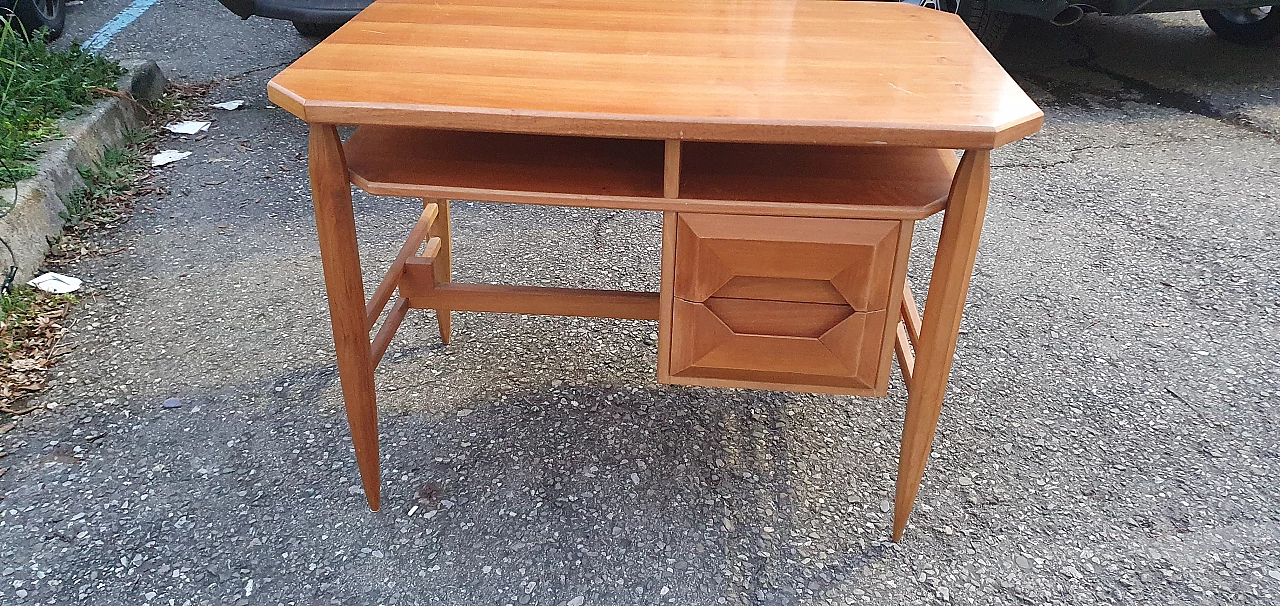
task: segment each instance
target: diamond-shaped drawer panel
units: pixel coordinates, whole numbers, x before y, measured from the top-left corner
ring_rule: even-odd
[[[843,305],[724,299],[713,298],[703,305],[678,299],[673,301],[671,360],[671,375],[683,379],[712,379],[749,384],[770,384],[777,388],[819,386],[859,391],[875,390],[880,366],[882,337],[887,311],[857,312]]]
[[[848,305],[860,312],[887,308],[900,226],[898,221],[702,214],[680,213],[677,222],[674,297],[700,303],[714,297],[838,304]]]
[[[699,214],[679,213],[677,217],[669,338],[669,370],[663,378],[674,383],[881,395],[887,387],[887,366],[891,348],[891,329],[898,316],[887,311],[893,285],[902,283],[895,257],[905,244],[903,226],[900,221]]]

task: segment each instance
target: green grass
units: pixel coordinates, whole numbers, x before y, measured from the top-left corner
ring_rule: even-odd
[[[123,71],[116,63],[83,51],[76,44],[64,49],[51,47],[37,34],[28,42],[13,31],[7,21],[0,21],[0,187],[7,187],[34,174],[35,144],[59,135],[57,120],[75,108],[89,104],[112,88]]]
[[[73,192],[64,203],[66,210],[60,213],[66,224],[66,229],[76,231],[114,223],[123,217],[128,199],[136,192],[139,176],[145,168],[137,143],[125,148],[106,150],[102,162],[95,167],[80,167],[78,170],[86,186]]]
[[[38,324],[39,316],[51,309],[79,300],[72,294],[56,295],[47,293],[26,285],[16,285],[9,294],[0,297],[0,326],[0,359],[7,361],[7,354],[17,349],[8,328]]]

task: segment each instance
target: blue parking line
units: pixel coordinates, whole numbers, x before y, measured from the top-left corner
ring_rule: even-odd
[[[81,45],[82,49],[94,53],[100,52],[119,32],[132,23],[147,10],[159,0],[134,0],[131,4],[105,24]]]

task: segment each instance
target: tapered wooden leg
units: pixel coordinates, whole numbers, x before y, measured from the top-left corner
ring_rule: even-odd
[[[451,231],[449,207],[449,199],[426,199],[423,203],[436,203],[439,209],[439,213],[429,232],[431,237],[439,237],[441,241],[441,248],[436,257],[435,268],[435,276],[438,283],[451,282]],[[443,344],[449,344],[451,335],[451,311],[447,309],[436,309],[440,334]]]
[[[990,180],[990,151],[970,150],[965,152],[954,178],[930,281],[916,354],[914,370],[910,384],[897,476],[894,515],[893,541],[899,541],[908,522],[930,451],[948,381],[985,212]]]
[[[376,402],[368,325],[365,316],[365,299],[347,167],[338,133],[334,125],[312,124],[309,137],[309,167],[316,221],[342,391],[359,469],[369,507],[376,512],[380,506],[380,473]]]

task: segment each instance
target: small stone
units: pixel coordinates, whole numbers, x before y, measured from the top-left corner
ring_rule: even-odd
[[[1271,570],[1268,574],[1271,578],[1280,581],[1280,570]]]
[[[174,409],[181,408],[184,404],[182,400],[176,397],[172,397],[165,400],[162,404],[162,409]]]
[[[636,473],[631,473],[630,478],[634,485],[639,485],[640,483],[640,478],[638,474]]]
[[[28,594],[27,590],[23,589],[19,589],[15,591],[15,595],[19,598],[21,598],[25,599],[28,595]]]
[[[1030,569],[1031,565],[1030,561],[1024,556],[1019,555],[1015,557],[1015,562],[1018,567],[1024,569]]]
[[[372,557],[377,558],[383,558],[384,556],[383,552],[379,550],[372,550],[371,553]]]
[[[664,585],[660,590],[660,595],[664,596],[668,594],[671,590],[669,586]]]
[[[576,596],[567,602],[566,606],[582,606],[585,600],[585,596]]]
[[[464,408],[465,409],[460,409],[455,413],[459,417],[465,417],[472,414],[473,410]]]
[[[880,503],[880,508],[882,512],[887,513],[891,510],[891,502],[885,500]]]
[[[974,483],[971,478],[967,476],[961,476],[957,478],[957,483],[962,486],[970,486]]]

